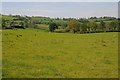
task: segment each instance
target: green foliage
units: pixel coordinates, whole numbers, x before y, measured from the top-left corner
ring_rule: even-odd
[[[88,19],[82,18],[77,19],[73,18],[56,18],[44,17],[34,16],[30,17],[26,16],[14,15],[2,15],[3,24],[1,24],[3,28],[7,28],[8,27],[21,25],[27,28],[30,28],[42,29],[42,26],[41,27],[37,25],[49,25],[48,27],[47,27],[49,31],[53,32],[54,30],[58,28],[60,29],[64,29],[65,32],[71,32],[76,33],[74,32],[81,33],[92,33],[103,32],[107,31],[107,32],[111,31],[115,32],[116,31],[120,31],[119,23],[117,19],[113,17],[102,17],[98,18],[96,17],[92,17]]]
[[[5,19],[2,19],[2,27],[6,27],[6,24]]]
[[[79,31],[79,27],[80,25],[78,21],[76,20],[70,20],[69,24],[68,25],[69,29],[73,32],[75,33],[75,32]]]
[[[112,30],[117,30],[118,22],[117,20],[110,22],[110,27],[111,25]]]
[[[100,24],[101,30],[104,31],[106,30],[105,22],[101,21]]]
[[[82,23],[80,27],[80,31],[83,32],[87,31],[87,23]]]
[[[88,22],[87,27],[88,25],[88,31],[96,31],[97,30],[97,26],[98,26],[96,22]]]
[[[49,27],[49,31],[52,32],[54,32],[55,29],[58,29],[58,27],[56,23],[50,23]]]

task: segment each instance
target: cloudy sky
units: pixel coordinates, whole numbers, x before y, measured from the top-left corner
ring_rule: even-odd
[[[87,18],[93,16],[98,16],[96,17],[105,16],[112,16],[117,17],[118,13],[118,2],[9,2],[6,1],[2,2],[2,14],[16,14],[32,16],[41,16],[58,17],[69,17],[80,18],[82,17]]]

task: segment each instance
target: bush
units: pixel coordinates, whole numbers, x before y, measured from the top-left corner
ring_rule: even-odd
[[[55,29],[58,29],[58,27],[56,23],[50,23],[49,27],[49,31],[52,32],[54,32]]]
[[[65,32],[70,32],[70,31],[69,27],[66,27]]]

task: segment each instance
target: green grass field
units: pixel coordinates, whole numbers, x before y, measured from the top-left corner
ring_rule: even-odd
[[[118,76],[118,33],[113,32],[111,33],[105,33],[85,34],[81,34],[61,33],[52,33],[46,32],[39,30],[33,29],[29,29],[21,30],[23,29],[20,29],[16,30],[3,30],[2,35],[2,45],[3,43],[2,50],[2,57],[3,75],[2,73],[3,78],[117,78]]]

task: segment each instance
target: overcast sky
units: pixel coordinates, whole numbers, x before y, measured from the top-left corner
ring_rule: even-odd
[[[118,3],[116,2],[3,2],[2,5],[2,13],[5,14],[16,14],[32,16],[41,16],[58,17],[70,17],[79,18],[83,17],[85,18],[93,16],[98,16],[96,17],[105,16],[112,16],[117,17],[118,15]],[[118,1],[116,0],[108,0],[111,1]],[[99,1],[101,0],[97,0],[95,1]]]

